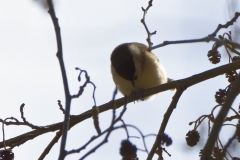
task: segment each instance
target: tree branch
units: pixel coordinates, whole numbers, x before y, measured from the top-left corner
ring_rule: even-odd
[[[148,89],[143,92],[143,97],[148,96],[161,92],[174,88],[177,88],[183,85],[186,87],[189,87],[196,84],[206,80],[223,74],[229,71],[240,69],[240,61],[238,61],[233,63],[224,65],[195,75],[187,78],[175,81],[170,82],[153,88]],[[27,141],[32,139],[38,136],[49,132],[53,132],[61,129],[63,124],[64,123],[60,122],[55,124],[44,126],[42,130],[34,130],[18,136],[10,139],[6,141],[6,145],[11,147],[12,146],[17,146],[22,144]],[[113,101],[111,101],[98,107],[99,111],[99,114],[108,110],[113,109],[114,105],[116,110],[118,108],[125,104],[125,99],[124,97]],[[71,116],[70,119],[69,125],[71,127],[87,119],[92,117],[92,109],[89,110],[79,115],[75,116]],[[138,100],[130,96],[128,96],[127,100],[127,104],[128,103]],[[3,147],[3,142],[0,142],[0,147]],[[7,125],[11,125],[6,123],[5,123]]]
[[[153,43],[151,41],[151,36],[157,33],[155,32],[157,31],[155,31],[151,33],[149,30],[145,21],[145,18],[148,11],[152,5],[153,0],[149,0],[147,8],[145,10],[142,6],[143,15],[143,19],[142,17],[141,22],[143,24],[145,29],[147,33],[147,37],[146,41],[148,42],[148,46],[151,47],[152,47]]]
[[[62,134],[61,130],[59,130],[56,134],[54,138],[53,138],[49,144],[44,150],[43,152],[38,159],[39,160],[43,160],[45,157],[49,152],[54,145],[56,143],[57,143]]]
[[[206,144],[203,150],[201,160],[205,160],[210,158],[212,151],[214,145],[217,138],[222,125],[227,114],[230,108],[231,107],[234,100],[239,93],[240,91],[240,74],[239,74],[233,84],[233,88],[232,86],[229,92],[228,92],[226,100],[224,104],[223,104],[221,109],[216,119],[215,120],[212,130],[209,136]]]
[[[240,15],[240,12],[236,12],[234,17],[229,21],[225,24],[223,25],[219,24],[215,31],[209,35],[205,37],[197,39],[183,40],[169,41],[165,41],[162,43],[158,45],[151,47],[149,47],[149,51],[168,45],[172,44],[176,44],[191,43],[204,42],[208,42],[212,41],[217,42],[222,45],[231,44],[233,47],[240,48],[240,45],[231,41],[227,40],[220,40],[216,38],[214,38],[219,30],[223,28],[227,28],[235,22],[237,22],[236,21]]]
[[[184,85],[179,87],[178,87],[176,92],[174,96],[173,95],[173,99],[165,114],[164,115],[163,122],[162,120],[161,126],[160,128],[157,136],[149,154],[147,158],[147,160],[152,160],[152,158],[157,149],[158,147],[159,149],[162,139],[163,135],[169,119],[170,119],[170,117],[173,111],[176,107],[179,100],[179,99],[184,91],[186,89]]]
[[[229,21],[225,24],[224,25],[220,24],[218,26],[215,31],[211,34],[208,36],[213,37],[215,37],[218,31],[223,28],[227,28],[232,25],[233,25],[234,21],[235,23],[236,21],[240,15],[240,12],[236,12],[234,17]]]
[[[206,42],[207,42],[207,43],[211,41],[216,42],[219,44],[224,45],[230,44],[231,45],[237,48],[240,48],[240,45],[237,43],[231,42],[233,41],[225,40],[220,40],[216,38],[208,36],[205,36],[207,37],[196,39],[183,40],[169,41],[164,41],[164,42],[160,44],[149,48],[148,50],[150,51],[155,49],[158,48],[168,45],[173,44],[183,44],[188,43],[186,44],[191,43]]]

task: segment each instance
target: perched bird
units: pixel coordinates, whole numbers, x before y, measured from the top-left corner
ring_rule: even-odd
[[[149,48],[145,45],[140,43],[125,43],[118,46],[114,49],[111,55],[111,71],[113,80],[117,87],[120,92],[124,95],[130,95],[133,91],[137,91],[141,89],[146,89],[154,87],[167,82],[168,80],[165,71],[155,54],[147,50]],[[148,99],[153,97],[155,95],[144,98],[144,99]]]

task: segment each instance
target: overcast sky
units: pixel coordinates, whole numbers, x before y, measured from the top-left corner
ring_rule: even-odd
[[[63,121],[63,113],[58,109],[57,100],[65,102],[63,87],[59,65],[56,55],[57,49],[54,29],[50,16],[44,8],[33,0],[27,0],[17,1],[9,0],[1,2],[0,8],[1,12],[0,17],[0,100],[1,108],[0,115],[2,119],[13,116],[20,120],[19,106],[25,102],[24,114],[28,121],[36,125],[47,125]],[[97,87],[96,94],[97,106],[110,101],[115,87],[110,74],[110,54],[117,45],[127,42],[140,42],[146,44],[147,33],[140,21],[143,14],[141,8],[147,6],[148,0],[73,0],[69,1],[57,0],[54,5],[61,29],[64,58],[71,94],[76,94],[81,83],[77,81],[78,72],[75,67],[87,70],[92,80]],[[153,6],[149,11],[146,18],[146,22],[151,31],[157,31],[156,35],[152,36],[153,45],[159,44],[166,40],[178,40],[198,38],[204,37],[213,32],[219,24],[223,24],[233,17],[235,11],[229,9],[228,0],[203,0],[199,1],[187,0],[153,0]],[[185,134],[194,127],[187,124],[204,114],[209,114],[211,110],[216,104],[214,97],[216,91],[221,88],[225,88],[228,84],[227,79],[222,75],[188,88],[183,94],[166,128],[166,133],[173,139],[173,144],[166,148],[172,157],[163,154],[165,159],[182,159],[186,160],[199,159],[198,153],[203,146],[206,135],[201,135],[202,140],[198,147],[192,148],[187,147],[185,143]],[[216,65],[211,64],[206,56],[214,43],[204,43],[171,45],[157,49],[153,51],[158,57],[165,68],[169,77],[176,80],[186,78],[227,63],[228,59],[222,54],[222,61]],[[123,117],[126,123],[136,125],[144,134],[157,133],[164,114],[172,99],[175,91],[167,91],[158,95],[154,100],[128,104],[126,113]],[[13,149],[17,160],[28,160],[37,159],[56,133],[47,133]],[[115,160],[120,159],[119,150],[121,141],[127,137],[123,129],[112,132],[108,143],[89,156],[86,160]],[[80,147],[92,136],[97,134],[92,123],[92,119],[88,119],[71,129],[68,135],[67,148],[68,150]],[[82,97],[72,102],[71,114],[76,115],[91,109],[94,104],[91,97],[92,91],[92,86],[88,86]],[[6,139],[22,134],[31,130],[27,127],[5,126]],[[108,111],[99,116],[102,130],[109,126],[112,112]],[[49,160],[58,159],[60,143],[56,143],[45,159]],[[67,156],[65,160],[76,160],[87,152],[83,151],[79,154]],[[141,139],[134,138],[130,140],[139,148],[144,148]],[[146,153],[138,151],[138,158],[142,160],[148,157]],[[152,148],[153,138],[147,138],[148,149]],[[130,135],[135,136],[140,136],[135,130],[130,129]],[[233,133],[232,127],[227,127],[228,135]],[[96,143],[86,147],[86,151],[92,148]],[[202,127],[207,132],[207,124]],[[219,33],[228,32],[230,28]],[[119,92],[117,98],[123,97]]]

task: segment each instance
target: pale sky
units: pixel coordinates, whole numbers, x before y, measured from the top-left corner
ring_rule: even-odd
[[[17,1],[9,0],[1,2],[0,27],[0,101],[1,107],[0,118],[15,117],[20,120],[19,106],[25,102],[24,114],[28,121],[36,125],[47,125],[63,121],[63,113],[58,109],[57,100],[61,100],[64,105],[64,93],[59,64],[56,55],[57,49],[54,28],[49,14],[37,3],[32,0]],[[115,87],[110,74],[110,54],[117,45],[127,42],[140,42],[146,44],[147,33],[140,21],[143,14],[141,8],[147,6],[148,0],[76,0],[68,1],[58,0],[55,4],[56,16],[58,17],[61,29],[64,58],[71,94],[76,94],[81,83],[77,81],[78,72],[75,67],[87,70],[92,80],[97,87],[96,94],[97,105],[101,105],[110,101]],[[223,24],[232,18],[234,11],[229,13],[227,0],[203,0],[199,1],[187,0],[153,0],[153,6],[149,11],[146,18],[147,25],[151,31],[157,31],[156,35],[152,36],[152,42],[156,45],[161,43],[165,40],[178,40],[198,38],[204,37],[213,32],[219,24]],[[209,114],[211,110],[216,104],[214,97],[216,91],[227,86],[227,79],[222,75],[188,88],[183,94],[166,128],[166,133],[173,139],[173,144],[165,149],[173,156],[170,157],[163,153],[164,159],[181,160],[199,159],[199,150],[204,146],[204,141],[194,148],[186,147],[185,134],[194,127],[187,124],[204,114]],[[157,49],[153,51],[158,57],[165,68],[169,77],[176,80],[183,79],[229,62],[224,54],[222,60],[217,66],[209,62],[207,54],[214,43],[204,43],[171,45]],[[126,113],[123,117],[125,123],[135,125],[145,134],[157,133],[164,114],[171,101],[174,91],[167,91],[158,95],[154,100],[128,104]],[[47,133],[23,144],[14,148],[15,160],[30,160],[37,159],[56,133]],[[110,137],[108,142],[95,152],[85,159],[89,160],[114,160],[121,159],[119,151],[121,141],[126,138],[125,130],[121,129],[113,132]],[[79,148],[93,136],[96,132],[93,126],[92,119],[88,119],[71,129],[68,135],[67,150]],[[71,114],[77,115],[92,108],[93,102],[91,96],[93,87],[89,85],[81,98],[72,102]],[[19,126],[5,126],[6,139],[28,132],[30,128]],[[108,111],[99,115],[102,130],[109,126],[112,112]],[[52,160],[58,159],[60,140],[52,149],[45,159]],[[75,160],[80,158],[97,143],[92,143],[81,153],[67,156],[65,160]],[[139,148],[144,149],[141,139],[134,138],[130,140]],[[142,160],[147,158],[147,153],[138,151],[138,158]],[[147,138],[147,144],[149,151],[155,138]],[[130,135],[135,136],[140,136],[135,130],[130,129]],[[233,133],[232,127],[227,127],[228,135]],[[230,28],[219,32],[220,33],[228,32]],[[206,135],[201,135],[202,140],[206,140]],[[123,97],[118,92],[117,98]],[[205,123],[202,128],[208,129]]]

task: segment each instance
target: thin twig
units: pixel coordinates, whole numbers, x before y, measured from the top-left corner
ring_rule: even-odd
[[[141,136],[143,142],[144,148],[146,153],[148,153],[148,151],[145,139],[147,136],[143,135],[143,134],[139,128],[133,125],[128,124],[128,125],[125,126],[127,127],[131,127],[137,130]]]
[[[148,42],[148,46],[151,47],[152,47],[153,43],[151,41],[151,36],[157,33],[155,32],[157,31],[155,31],[151,33],[149,30],[145,21],[145,19],[147,12],[152,5],[153,0],[149,0],[147,8],[145,10],[142,6],[143,15],[143,19],[142,17],[141,22],[143,24],[145,29],[147,33],[147,37],[146,41]]]
[[[95,95],[96,85],[91,81],[90,80],[90,76],[88,76],[88,72],[85,70],[79,69],[81,68],[76,67],[75,69],[80,71],[78,78],[79,83],[81,80],[81,74],[84,73],[85,73],[85,79],[86,79],[83,85],[79,87],[79,90],[77,94],[71,96],[71,98],[77,98],[82,95],[83,92],[85,87],[86,87],[88,83],[92,85],[94,87],[92,97],[94,101],[94,106],[98,105],[96,103]]]
[[[24,124],[27,126],[31,127],[33,129],[39,130],[43,129],[43,127],[37,126],[32,124],[27,121],[24,115],[23,109],[24,109],[25,104],[23,103],[20,107],[21,118],[22,118]]]
[[[225,160],[228,160],[226,156],[223,156],[226,154],[222,155],[224,154],[220,154],[223,153],[223,149],[220,153],[219,158],[220,158],[220,159],[224,157],[225,158],[227,159]],[[219,143],[222,149],[224,148],[220,139],[218,137],[217,139],[217,143]],[[227,150],[225,151],[227,152],[229,156],[231,156]]]
[[[98,109],[95,105],[92,109],[92,114],[94,115],[92,115],[94,122],[94,126],[96,130],[99,135],[101,134],[101,130],[99,124],[99,116],[98,118],[99,112],[99,107]],[[112,100],[113,102],[115,99],[116,95],[118,91],[117,87],[115,87],[115,89],[113,93]],[[115,108],[113,105],[113,111],[112,122],[111,122],[113,125],[115,118]]]
[[[124,121],[125,120],[120,120],[123,124],[127,137],[127,140],[129,140],[129,136],[130,138],[128,130]]]
[[[233,141],[234,139],[235,141],[236,136],[236,132],[235,132],[232,137],[228,140],[227,144],[223,147],[223,151],[220,156],[221,157],[226,154],[224,153],[227,152],[227,148],[230,146]]]
[[[163,122],[162,120],[161,126],[159,130],[158,134],[152,148],[151,149],[151,150],[147,158],[147,160],[152,160],[152,158],[158,147],[160,146],[164,132],[171,115],[173,111],[176,107],[179,100],[179,99],[186,88],[184,87],[187,87],[183,85],[179,87],[178,87],[176,92],[174,96],[173,95],[173,99],[165,114],[164,115]]]
[[[65,97],[66,102],[65,103],[65,109],[64,120],[62,128],[62,133],[63,131],[61,143],[60,147],[59,160],[63,160],[65,156],[65,149],[67,134],[69,126],[70,109],[71,99],[67,78],[65,67],[63,59],[62,46],[62,42],[61,37],[60,28],[57,17],[56,17],[53,5],[52,0],[47,0],[48,5],[49,7],[49,11],[48,11],[50,15],[55,29],[57,44],[57,55],[60,65],[62,76],[63,83],[64,87]]]
[[[236,21],[240,15],[240,12],[236,12],[235,15],[230,21],[223,25],[219,24],[215,31],[207,36],[203,38],[196,39],[184,40],[168,41],[164,41],[164,42],[158,45],[151,47],[149,47],[149,51],[168,45],[173,44],[178,44],[189,43],[206,42],[215,41],[213,42],[218,42],[219,45],[224,45],[229,44],[234,47],[239,48],[240,48],[240,45],[231,41],[227,40],[220,40],[216,38],[215,37],[218,31],[223,28],[227,28],[235,22],[237,22]]]
[[[6,125],[18,125],[27,126],[33,129],[39,130],[39,131],[44,129],[45,128],[41,126],[37,126],[32,124],[28,122],[24,116],[23,107],[24,109],[25,104],[23,103],[20,107],[21,119],[22,117],[23,122],[20,122],[17,118],[11,117],[8,118],[4,120],[0,119],[0,122],[4,123]],[[7,122],[7,120],[14,120],[14,122],[12,121]]]
[[[227,28],[232,25],[233,25],[234,21],[235,23],[236,21],[240,15],[240,12],[236,12],[234,17],[229,21],[225,24],[224,25],[220,24],[218,26],[215,31],[211,34],[208,36],[213,37],[215,37],[218,31],[223,28]]]
[[[233,115],[235,116],[227,117],[224,119],[224,122],[229,121],[240,119],[240,116],[238,115]]]
[[[207,42],[207,43],[211,41],[216,42],[220,45],[225,45],[229,44],[237,48],[240,48],[240,44],[232,42],[233,41],[225,40],[220,40],[216,38],[207,36],[206,37],[197,39],[181,40],[169,41],[165,41],[162,43],[155,46],[150,47],[148,50],[150,51],[155,49],[158,48],[172,44],[185,44],[194,43],[203,42]]]
[[[65,114],[65,110],[64,110],[60,100],[58,100],[58,104],[59,108],[63,113],[64,114]]]
[[[164,148],[162,148],[163,151],[167,154],[168,154],[169,157],[171,157],[171,154],[167,152],[168,151]]]
[[[8,119],[17,121],[17,119],[13,117],[8,117],[10,118],[6,118],[2,123],[2,128],[3,138],[3,142],[4,146],[3,146],[6,151],[5,135],[4,125],[5,123]],[[2,147],[1,146],[1,148],[2,148]]]
[[[114,111],[113,118],[114,119],[110,126],[104,139],[104,140],[97,145],[89,151],[78,160],[82,160],[88,156],[92,153],[96,151],[95,150],[102,146],[105,143],[107,143],[108,139],[114,128],[114,126],[117,122],[121,121],[123,115],[126,111],[127,107],[126,109],[127,103],[127,97],[125,97],[125,104],[122,111],[116,119],[115,118],[115,113]],[[115,110],[114,108],[113,110]]]

